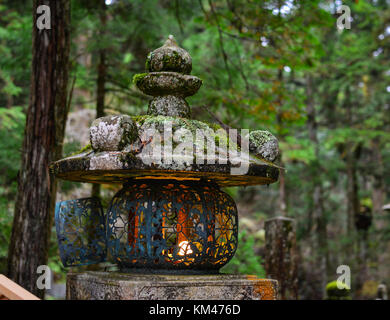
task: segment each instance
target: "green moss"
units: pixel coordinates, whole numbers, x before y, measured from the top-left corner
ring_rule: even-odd
[[[159,116],[144,115],[140,116],[134,116],[131,118],[141,126],[146,124],[147,125],[155,125],[158,129],[158,127],[163,128],[165,122],[172,121],[174,130],[176,130],[181,127],[186,129],[190,131],[195,138],[196,130],[213,130],[214,134],[215,144],[217,147],[221,145],[225,146],[227,149],[229,146],[229,137],[225,130],[223,134],[216,133],[219,129],[223,129],[220,125],[213,123],[209,123],[200,121],[177,117],[163,116]],[[240,150],[239,145],[235,144],[234,148],[238,151]],[[204,144],[207,145],[207,143]]]
[[[162,65],[162,70],[166,71],[170,71],[181,72],[181,57],[178,52],[173,50],[173,51],[164,52],[162,59],[163,67]],[[147,61],[148,66],[150,65],[150,61],[149,64]]]
[[[215,138],[215,144],[218,148],[219,146],[220,140],[219,136],[216,135]]]
[[[134,143],[139,137],[138,130],[136,125],[133,119],[132,118],[132,123],[126,123],[132,128],[128,128],[127,133],[128,134],[123,135],[119,146],[121,151],[126,145],[128,145]]]
[[[74,156],[80,154],[91,150],[92,152],[92,148],[91,144],[87,144],[87,145],[83,147],[83,148],[78,151],[75,152],[70,155],[70,156]]]
[[[133,83],[136,85],[147,75],[149,74],[147,73],[142,73],[138,74],[135,74],[133,77]]]
[[[349,300],[351,299],[350,294],[350,288],[345,284],[339,281],[333,281],[329,283],[328,283],[326,287],[327,297],[328,300]],[[339,286],[341,287],[339,290]]]
[[[190,131],[194,136],[197,129],[205,129],[203,130],[212,129],[216,134],[214,135],[215,145],[217,147],[224,147],[229,148],[230,139],[227,133],[223,134],[218,134],[217,131],[221,129],[225,131],[219,124],[215,123],[210,123],[205,121],[201,121],[177,117],[162,116],[144,115],[137,116],[132,116],[132,119],[136,122],[141,126],[147,124],[151,125],[155,124],[156,127],[163,126],[165,121],[172,121],[174,128],[182,127]],[[255,131],[257,134],[257,138],[271,139],[272,135],[265,131],[268,134],[262,135]],[[239,145],[235,144],[233,148],[239,152],[241,149]],[[264,163],[264,159],[253,154],[251,155]],[[269,165],[273,165],[270,162]],[[204,151],[207,152],[206,148]]]
[[[212,123],[205,121],[203,122],[209,126],[209,127],[215,131],[220,130],[218,129],[223,129],[220,125],[216,123]]]
[[[130,117],[134,120],[133,121],[141,125],[143,125],[146,119],[153,117],[154,116],[146,115],[139,115],[137,116],[132,116]]]
[[[172,122],[174,128],[175,127],[180,127],[184,128],[188,130],[193,134],[195,135],[197,129],[202,129],[206,130],[210,128],[209,127],[206,123],[196,120],[187,119],[183,118],[166,116],[162,116],[158,115],[160,116],[151,116],[145,119],[143,123],[144,124],[149,124],[164,125],[165,122],[170,121]]]
[[[162,58],[163,66],[163,70],[166,71],[179,71],[178,69],[181,63],[181,58],[178,52],[174,51],[170,51],[173,53],[171,55],[167,53],[164,54]],[[151,71],[150,69],[151,67],[152,53],[149,53],[146,60],[145,64],[145,68],[147,71]]]

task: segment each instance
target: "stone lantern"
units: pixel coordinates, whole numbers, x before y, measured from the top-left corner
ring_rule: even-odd
[[[278,181],[279,168],[272,163],[278,155],[278,143],[275,137],[266,131],[241,131],[227,130],[218,125],[191,119],[191,111],[185,97],[193,95],[200,89],[202,82],[198,77],[190,75],[192,63],[189,53],[178,46],[171,35],[163,46],[150,53],[147,58],[146,73],[136,75],[133,81],[142,92],[152,97],[146,115],[136,116],[121,115],[104,117],[94,120],[90,129],[91,146],[79,154],[57,161],[50,166],[57,178],[78,182],[123,184],[122,189],[114,196],[105,213],[99,199],[88,198],[57,202],[55,219],[61,259],[65,267],[71,267],[108,261],[116,264],[120,272],[103,272],[67,273],[67,298],[74,299],[275,299],[277,292],[277,281],[248,276],[219,274],[219,269],[233,257],[238,245],[238,217],[236,205],[231,197],[220,188],[230,186],[242,186],[268,184]]]

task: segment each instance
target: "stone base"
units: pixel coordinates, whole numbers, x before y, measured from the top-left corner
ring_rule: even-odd
[[[218,274],[220,275],[145,275],[111,272],[96,272],[91,271],[82,273],[68,273],[67,278],[67,283],[66,298],[73,300],[276,300],[278,293],[278,285],[276,280],[263,279],[259,279],[255,276]]]

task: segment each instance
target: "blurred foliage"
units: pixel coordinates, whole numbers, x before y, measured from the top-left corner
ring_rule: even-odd
[[[263,261],[262,257],[256,254],[254,249],[255,247],[255,237],[246,233],[247,232],[243,231],[239,233],[238,240],[240,244],[234,256],[230,262],[225,266],[221,270],[222,273],[239,274],[251,275],[255,275],[261,278],[265,278],[265,271],[263,265]]]
[[[14,107],[11,109],[0,108],[0,137],[2,137],[0,147],[0,272],[4,272],[5,264],[9,242],[11,234],[12,223],[13,201],[16,195],[17,187],[17,177],[21,156],[20,152],[22,145],[23,134],[25,121],[25,116],[21,107]]]
[[[380,284],[379,282],[371,280],[364,282],[361,292],[361,297],[362,295],[363,299],[371,300],[375,300],[377,297],[378,291],[378,287]]]

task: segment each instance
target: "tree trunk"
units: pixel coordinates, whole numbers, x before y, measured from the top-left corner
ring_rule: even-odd
[[[358,190],[357,177],[357,169],[356,167],[359,154],[360,147],[351,141],[347,141],[345,145],[346,149],[346,160],[347,182],[347,235],[351,238],[355,229],[354,226],[354,217],[358,214],[359,208]],[[353,118],[351,96],[351,92],[348,86],[346,90],[345,97],[344,106],[346,110],[347,121],[347,125],[352,128]]]
[[[285,172],[284,170],[280,170],[279,179],[279,206],[281,215],[285,217],[287,216],[287,196],[286,189],[285,176]],[[280,166],[284,167],[284,163],[281,159],[280,164]]]
[[[309,138],[314,145],[315,155],[316,158],[314,163],[311,163],[311,167],[313,180],[312,193],[312,208],[310,209],[309,218],[313,221],[309,223],[311,229],[309,229],[312,246],[313,253],[316,257],[315,263],[316,277],[318,284],[313,288],[317,299],[322,299],[324,295],[327,281],[328,258],[327,229],[326,220],[324,215],[323,192],[321,174],[322,171],[319,156],[319,144],[317,136],[317,127],[316,114],[313,96],[313,90],[312,77],[308,74],[306,83],[306,92],[307,98],[306,102],[307,116],[308,117],[307,122]]]
[[[381,139],[378,137],[373,139],[372,144],[372,158],[371,163],[375,165],[372,174],[372,184],[371,188],[372,192],[372,204],[374,232],[370,232],[371,241],[374,241],[378,243],[378,249],[370,251],[371,259],[379,266],[378,274],[381,274],[382,269],[387,269],[387,263],[383,261],[387,258],[381,253],[388,251],[388,242],[384,241],[383,235],[384,235],[386,231],[387,221],[385,212],[382,208],[385,203],[386,191],[384,179],[384,164],[381,149]]]
[[[279,207],[281,215],[286,217],[288,213],[288,203],[286,187],[285,174],[285,170],[280,170],[279,181]],[[278,74],[278,81],[280,86],[282,86],[283,80],[283,69],[279,67]],[[278,126],[283,126],[282,110],[280,110],[277,115]],[[278,0],[278,18],[280,22],[282,19],[281,13],[282,1]],[[282,97],[280,93],[277,102],[280,109],[282,108]],[[283,168],[285,165],[282,158],[282,152],[280,152],[280,164]],[[280,141],[284,141],[284,135],[279,135]]]
[[[44,291],[37,288],[36,282],[38,277],[37,270],[38,265],[47,265],[50,235],[52,224],[56,193],[56,183],[54,178],[49,172],[48,165],[61,157],[65,127],[68,110],[67,88],[68,80],[70,37],[70,0],[34,0],[33,9],[33,54],[30,99],[26,122],[25,133],[22,152],[22,161],[18,179],[18,193],[15,208],[13,226],[8,258],[8,276],[23,287],[39,297],[44,298]],[[49,5],[51,16],[51,28],[40,30],[36,27],[37,15],[37,8],[41,5]]]
[[[357,147],[353,143],[349,142],[347,144],[346,168],[347,172],[347,215],[348,213],[347,222],[347,233],[349,236],[353,236],[354,229],[354,223],[355,217],[359,211],[359,207],[358,188],[356,163],[358,155]]]
[[[281,215],[285,217],[288,215],[288,199],[286,186],[285,175],[285,170],[280,170],[279,179],[279,210]],[[277,122],[280,128],[283,126],[282,112],[281,108],[283,103],[281,95],[279,95],[277,102],[280,109],[277,114]],[[282,69],[278,69],[278,81],[281,87],[282,86],[283,78],[283,73]],[[282,151],[280,151],[280,166],[285,168],[285,163],[283,162],[282,155]],[[284,140],[285,136],[281,134],[278,135],[281,143]]]
[[[372,140],[372,163],[375,164],[373,175],[372,196],[373,212],[377,230],[382,230],[385,224],[382,207],[384,205],[385,193],[385,187],[383,175],[384,175],[384,169],[383,160],[381,152],[381,142],[379,137]]]
[[[106,53],[104,48],[99,48],[99,62],[97,72],[98,72],[97,81],[97,91],[96,114],[96,118],[104,117],[105,113],[104,111],[105,95],[106,70],[106,56],[105,58]],[[105,0],[100,0],[99,15],[101,24],[100,33],[100,37],[103,37],[107,19],[106,12],[106,7]],[[100,197],[100,184],[92,184],[92,197]]]

